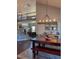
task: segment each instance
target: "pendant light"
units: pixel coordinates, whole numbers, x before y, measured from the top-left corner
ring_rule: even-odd
[[[42,24],[50,24],[55,22],[55,18],[54,21],[49,17],[48,12],[48,0],[46,2],[46,15],[44,16],[45,17],[40,20],[39,19],[37,23]]]

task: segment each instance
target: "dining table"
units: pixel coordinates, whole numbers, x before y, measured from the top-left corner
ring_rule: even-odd
[[[60,42],[56,39],[57,40],[53,39],[49,40],[43,39],[38,39],[36,40],[31,40],[32,42],[32,46],[33,58],[35,59],[36,55],[40,54],[39,53],[39,52],[43,52],[54,55],[61,56],[61,49],[59,49],[51,48],[47,47],[47,45],[59,47],[61,47],[61,42]]]

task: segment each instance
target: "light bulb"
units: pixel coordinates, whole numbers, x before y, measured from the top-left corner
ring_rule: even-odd
[[[53,21],[51,20],[50,18],[49,22]]]
[[[53,19],[54,23],[56,20],[57,19]]]
[[[41,21],[44,22],[44,20]]]
[[[41,22],[41,20],[38,21]]]
[[[46,21],[47,22],[48,22],[47,18]]]

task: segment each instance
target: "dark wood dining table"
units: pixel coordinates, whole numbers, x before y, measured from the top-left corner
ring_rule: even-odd
[[[32,42],[33,47],[32,45],[33,58],[35,59],[36,55],[38,55],[38,53],[39,51],[51,54],[59,56],[61,55],[61,49],[57,49],[46,47],[46,45],[49,45],[59,47],[61,46],[61,43],[59,42],[55,42],[52,40],[31,40]]]

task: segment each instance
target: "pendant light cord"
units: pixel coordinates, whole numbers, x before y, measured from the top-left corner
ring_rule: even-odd
[[[48,10],[48,0],[46,0],[46,15],[49,15],[47,14]]]

